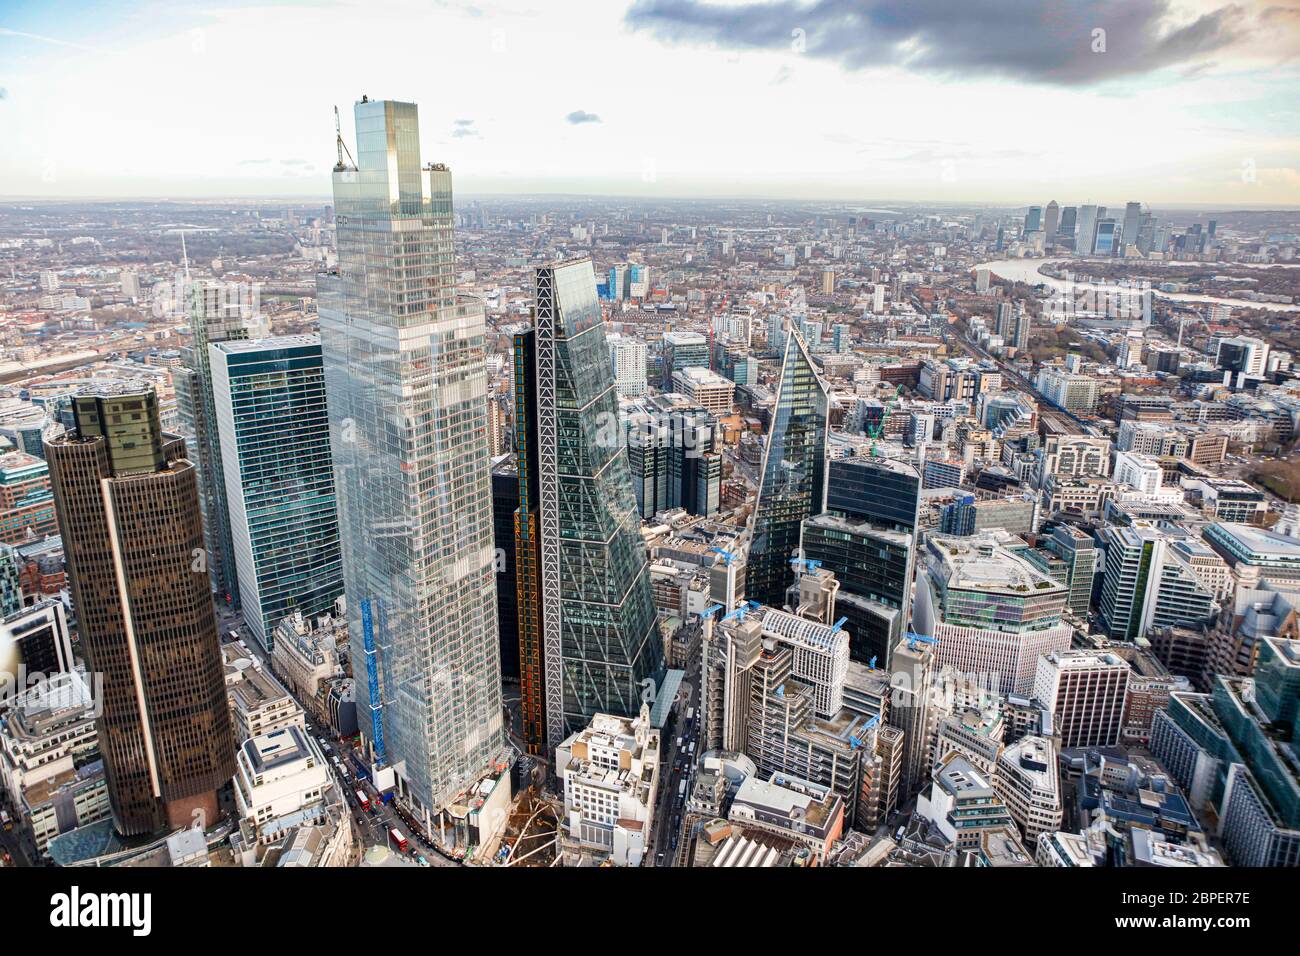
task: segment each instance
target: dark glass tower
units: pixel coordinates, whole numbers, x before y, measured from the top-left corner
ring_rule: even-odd
[[[518,476],[514,460],[507,457],[494,462],[491,474],[494,536],[497,556],[497,610],[502,678],[507,681],[519,681],[520,669],[517,593],[515,518],[520,502]]]
[[[845,628],[850,634],[851,659],[889,669],[893,650],[908,626],[911,588],[915,556],[915,533],[919,512],[921,476],[912,464],[877,456],[853,456],[834,459],[829,463],[825,513],[803,522],[803,555],[835,574],[841,585],[836,604],[837,613],[847,618]]]
[[[591,262],[586,258],[538,268],[536,275],[535,355],[535,413],[545,716],[547,747],[552,750],[571,732],[586,725],[595,712],[629,716],[638,712],[649,681],[657,681],[663,668],[663,649],[657,637],[648,565],[618,414],[616,393]]]
[[[82,392],[73,401],[74,430],[46,445],[82,643],[91,670],[104,675],[102,715],[96,721],[115,825],[122,834],[139,835],[202,821],[210,825],[218,813],[217,792],[233,777],[235,746],[206,562],[197,477],[182,438],[162,433],[155,394],[149,386],[116,386]]]
[[[544,647],[542,633],[541,560],[539,510],[536,360],[536,334],[534,329],[525,327],[516,329],[513,340],[515,424],[514,436],[518,505],[514,514],[516,606],[521,706],[521,731],[528,753],[541,756],[546,750]]]
[[[783,607],[786,591],[795,578],[791,563],[800,546],[802,520],[823,510],[825,490],[829,401],[827,388],[818,375],[805,345],[797,330],[788,331],[775,411],[764,455],[756,508],[751,525],[752,531],[746,578],[746,598],[777,608]]]

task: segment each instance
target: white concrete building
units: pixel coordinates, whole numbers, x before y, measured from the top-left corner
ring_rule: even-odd
[[[673,379],[674,389],[695,404],[718,416],[727,416],[731,411],[734,397],[735,383],[728,379],[706,368],[696,367],[687,367],[674,372]]]
[[[636,398],[644,396],[647,391],[647,345],[643,340],[621,335],[614,334],[609,336],[608,341],[617,392],[620,398]]]
[[[234,790],[235,799],[241,819],[251,821],[260,830],[269,822],[296,814],[305,809],[323,803],[326,791],[334,784],[327,761],[310,735],[296,726],[289,726],[245,740],[238,750]]]
[[[1063,811],[1056,751],[1050,740],[1039,736],[1026,736],[1003,750],[998,759],[993,778],[994,787],[1005,803],[1027,846],[1034,846],[1042,834],[1055,832],[1063,824]]]
[[[607,858],[616,866],[639,866],[649,847],[659,780],[659,732],[650,727],[649,707],[644,705],[636,719],[596,713],[588,727],[570,736],[556,750],[556,765],[564,791],[564,821],[570,838],[583,851]]]

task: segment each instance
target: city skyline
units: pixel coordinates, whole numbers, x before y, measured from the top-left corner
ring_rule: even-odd
[[[1300,195],[1294,53],[1300,34],[1300,5],[1139,1],[1017,5],[953,14],[934,4],[911,4],[894,16],[888,3],[759,3],[728,4],[667,0],[541,10],[516,0],[495,3],[419,5],[292,2],[265,7],[135,4],[111,13],[87,3],[0,4],[0,123],[13,130],[3,190],[10,197],[328,197],[330,103],[339,106],[345,142],[355,143],[348,107],[363,94],[426,103],[422,135],[436,158],[464,171],[462,195],[581,194],[644,197],[732,197],[914,202],[1118,202],[1136,194],[1158,204],[1294,205]],[[340,35],[383,38],[418,13],[434,37],[453,37],[433,60],[361,53],[339,65],[325,53]],[[214,69],[214,63],[250,63],[249,70]]]
[[[345,894],[356,870],[406,870],[423,906],[446,878],[458,903],[480,868],[577,871],[781,869],[860,892],[892,869],[968,870],[1104,870],[1047,915],[1079,929],[1244,928],[1286,915],[1256,890],[1257,867],[1300,867],[1300,98],[1300,0],[627,0],[597,5],[529,0],[128,0],[53,0],[38,10],[0,1],[0,190],[33,183],[50,196],[0,202],[0,871],[16,866],[53,927],[194,929],[194,892],[175,871],[334,870]],[[264,927],[400,946],[423,915],[383,889],[349,910],[244,906],[228,922],[252,949],[270,946]],[[949,920],[991,912],[983,894],[957,894]],[[139,189],[156,198],[76,199],[77,189]],[[482,896],[507,927],[516,904]]]

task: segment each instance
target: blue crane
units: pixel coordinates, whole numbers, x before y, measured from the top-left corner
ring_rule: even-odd
[[[913,651],[917,649],[918,642],[930,645],[936,645],[939,639],[929,636],[922,635],[909,630],[906,634],[908,649]]]
[[[877,725],[880,721],[879,715],[875,715],[868,720],[856,733],[850,735],[849,741],[852,749],[856,749],[862,746],[865,742],[863,737],[858,736],[858,734],[864,734]]]
[[[724,564],[725,566],[730,567],[731,564],[735,557],[734,553],[723,548],[719,547],[712,547],[710,550],[723,556]]]
[[[724,609],[722,604],[714,604],[707,608],[702,612],[698,612],[702,620],[708,619],[715,613]]]
[[[754,601],[747,601],[723,617],[722,621],[726,621],[743,618],[746,613],[752,610],[762,607],[761,603]]]

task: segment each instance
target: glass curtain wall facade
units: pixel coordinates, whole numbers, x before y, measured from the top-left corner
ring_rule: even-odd
[[[232,607],[239,606],[238,580],[234,561],[222,461],[216,422],[208,346],[213,343],[261,338],[269,335],[269,319],[257,313],[252,297],[232,293],[226,285],[211,281],[186,283],[185,293],[191,336],[191,345],[182,350],[182,367],[175,370],[173,376],[181,435],[186,438],[199,481],[204,530],[213,590],[221,601]]]
[[[516,468],[518,479],[518,506],[514,516],[517,620],[519,645],[521,730],[527,752],[534,755],[544,755],[546,748],[545,673],[545,649],[541,592],[540,501],[538,448],[536,332],[531,328],[519,328],[512,335],[514,380],[515,426],[514,432]]]
[[[234,557],[244,619],[264,647],[270,651],[277,624],[296,610],[309,620],[332,611],[343,589],[339,532],[320,341],[317,335],[298,335],[244,342],[215,343],[209,346],[216,417]]]
[[[752,532],[746,579],[746,598],[779,609],[795,576],[791,562],[798,554],[802,520],[823,510],[827,462],[828,390],[817,374],[801,335],[791,330],[786,338],[784,358],[773,420],[764,455],[757,505],[751,526]]]
[[[580,259],[536,270],[537,431],[546,723],[548,748],[553,750],[567,735],[585,726],[596,712],[630,717],[639,711],[644,693],[662,676],[663,650],[657,635],[648,563],[618,413],[616,392],[591,261]]]
[[[375,759],[397,771],[399,793],[427,822],[503,755],[503,739],[485,364],[485,320],[481,301],[456,296],[451,173],[443,164],[421,165],[415,104],[363,99],[356,107],[357,166],[337,165],[333,176],[338,258],[338,272],[318,278],[319,311],[343,548],[343,564],[351,640],[364,653],[356,655],[360,699],[368,701],[369,717],[360,721]]]

